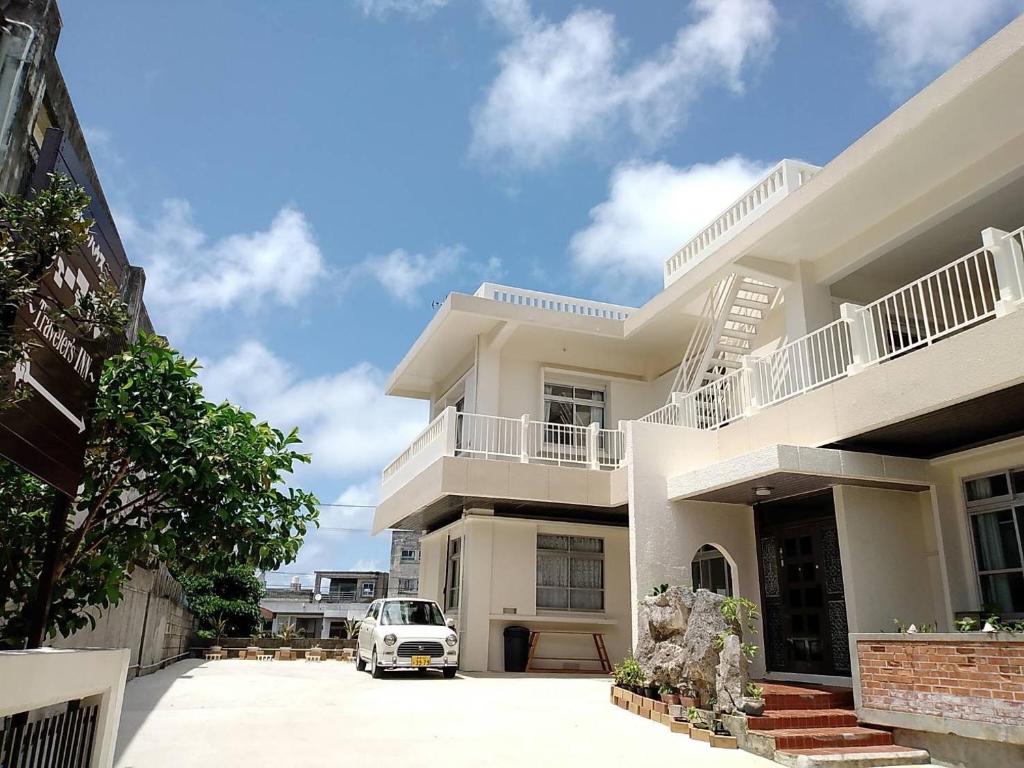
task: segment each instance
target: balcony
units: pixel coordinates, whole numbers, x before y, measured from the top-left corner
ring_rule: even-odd
[[[605,470],[615,469],[624,462],[624,433],[618,430],[601,429],[598,425],[580,426],[534,421],[527,415],[513,418],[458,412],[450,406],[430,423],[382,473],[381,498],[385,499],[441,457],[460,457],[549,466]]]
[[[789,343],[766,355],[745,357],[740,368],[692,392],[674,394],[672,402],[638,421],[715,431],[764,409],[888,361],[898,358],[1020,307],[1024,300],[1024,227],[1008,233],[992,229],[983,231],[983,247],[864,306],[843,303],[840,319]]]
[[[782,160],[712,222],[675,253],[666,260],[664,268],[664,286],[668,287],[687,272],[794,191],[800,188],[819,171],[820,167],[793,160]]]

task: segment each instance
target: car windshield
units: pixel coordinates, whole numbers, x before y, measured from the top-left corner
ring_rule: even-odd
[[[421,625],[444,626],[446,621],[437,605],[431,602],[408,600],[386,602],[383,609],[383,623],[393,625]]]

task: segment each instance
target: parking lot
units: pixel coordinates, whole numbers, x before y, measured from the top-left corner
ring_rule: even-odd
[[[190,660],[128,683],[115,763],[120,768],[214,768],[349,765],[354,759],[376,767],[409,766],[615,766],[639,764],[766,768],[775,764],[740,751],[714,750],[609,704],[607,679],[570,676],[463,675],[448,681],[436,674],[396,673],[376,681],[347,662],[263,662],[234,660],[205,662]]]

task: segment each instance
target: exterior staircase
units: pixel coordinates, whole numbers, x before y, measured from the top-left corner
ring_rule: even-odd
[[[734,273],[723,279],[708,293],[698,325],[691,337],[670,391],[670,402],[673,393],[688,393],[721,379],[741,367],[743,357],[751,353],[758,330],[777,296],[778,287],[745,275]]]
[[[763,682],[766,709],[762,716],[747,718],[746,740],[748,748],[791,768],[822,768],[829,766],[848,768],[873,768],[931,764],[927,751],[894,745],[890,731],[860,725],[852,708],[852,692],[848,689],[813,687]]]

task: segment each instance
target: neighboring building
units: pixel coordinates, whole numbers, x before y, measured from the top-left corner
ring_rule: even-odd
[[[388,596],[418,596],[419,588],[420,554],[419,532],[407,530],[392,530],[391,535],[391,551]]]
[[[855,685],[861,717],[939,750],[1003,749],[995,741],[1024,744],[1024,714],[1012,678],[994,693],[938,687],[887,700],[866,695],[877,682],[858,677],[858,635],[893,628],[893,618],[950,632],[960,616],[1024,617],[1024,258],[1024,27],[1019,18],[822,168],[785,159],[665,262],[664,290],[639,309],[490,284],[471,295],[451,294],[387,381],[387,394],[429,401],[431,423],[385,471],[373,527],[422,530],[419,595],[438,599],[458,622],[464,670],[501,670],[503,629],[509,625],[603,633],[613,660],[625,656],[635,635],[637,601],[657,583],[691,584],[746,597],[763,606],[762,647],[752,673],[773,679]],[[594,650],[590,637],[564,635],[559,656],[581,657]]]
[[[363,571],[315,571],[313,587],[303,587],[299,578],[294,576],[288,588],[268,587],[265,596],[260,602],[260,608],[272,613],[271,630],[277,634],[285,625],[292,624],[307,637],[346,638],[346,620],[362,618],[366,613],[367,607],[373,600],[387,596],[389,576],[387,572]]]

